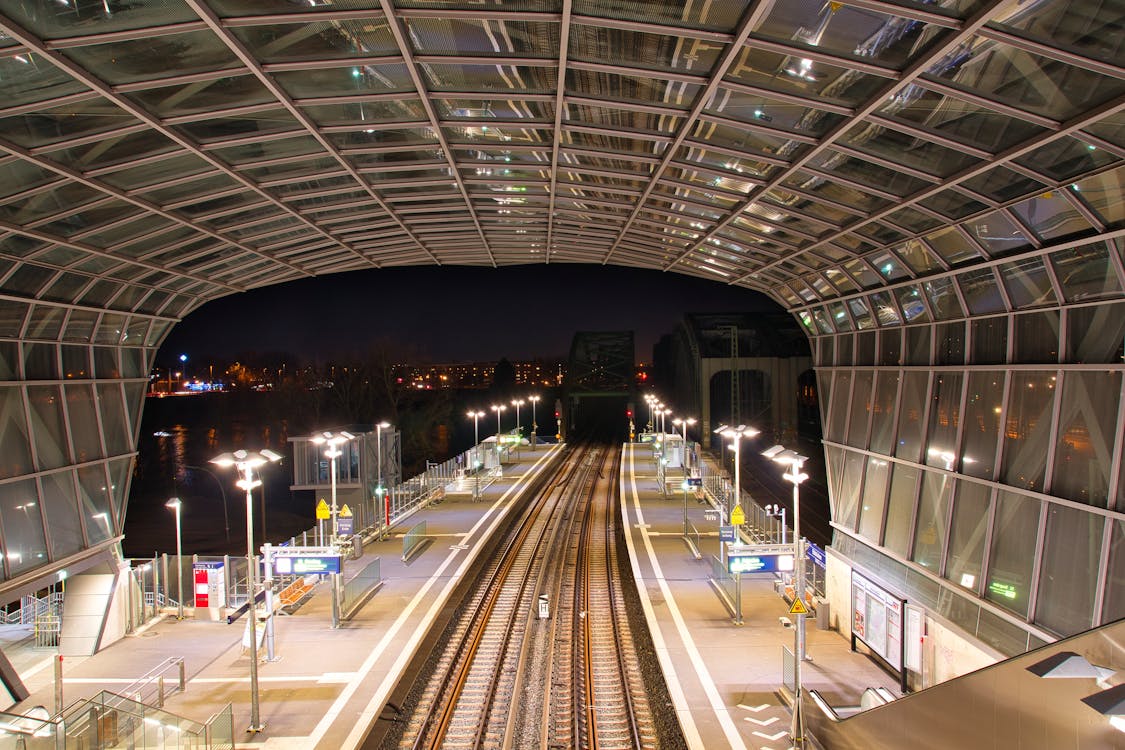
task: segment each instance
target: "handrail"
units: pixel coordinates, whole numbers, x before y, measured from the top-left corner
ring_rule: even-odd
[[[137,702],[146,702],[141,699],[145,688],[151,685],[155,685],[156,706],[162,708],[166,697],[169,693],[165,691],[165,684],[164,673],[173,667],[177,667],[178,671],[176,686],[179,692],[183,692],[186,687],[185,665],[183,657],[169,657],[145,674],[121,690],[121,695]]]

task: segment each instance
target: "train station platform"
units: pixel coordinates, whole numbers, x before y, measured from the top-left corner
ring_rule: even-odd
[[[311,598],[291,615],[275,617],[275,659],[268,662],[262,649],[258,672],[261,732],[250,733],[249,651],[244,646],[245,617],[230,625],[165,614],[147,627],[89,657],[67,657],[62,664],[62,705],[125,687],[171,657],[184,658],[187,688],[168,697],[165,710],[200,723],[231,703],[236,748],[356,748],[376,723],[395,720],[395,708],[386,704],[395,684],[488,536],[499,527],[532,478],[546,469],[561,447],[540,445],[536,451],[526,449],[475,502],[470,495],[453,495],[410,516],[386,539],[365,546],[362,559],[345,562],[345,579],[379,556],[383,585],[352,619],[333,629],[329,584],[319,583]],[[695,557],[681,538],[682,500],[660,492],[650,447],[627,445],[622,483],[629,552],[674,705],[690,747],[788,748],[789,710],[781,695],[783,645],[793,643],[793,631],[778,624],[789,608],[767,581],[743,584],[743,625],[737,625],[709,582],[709,565]],[[805,684],[839,703],[855,702],[865,687],[880,685],[893,689],[896,682],[865,657],[851,652],[842,636],[809,628]],[[55,654],[30,647],[26,639],[3,647],[32,695],[7,711],[21,714],[36,706],[55,707]],[[429,544],[406,562],[402,558],[404,531],[424,520]],[[704,507],[692,499],[687,510],[702,529]],[[718,547],[717,533],[702,542]]]

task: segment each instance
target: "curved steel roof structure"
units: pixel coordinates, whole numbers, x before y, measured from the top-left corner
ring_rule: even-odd
[[[837,556],[1004,655],[1125,615],[1125,321],[1125,74],[1122,0],[10,0],[0,1],[0,594],[12,596],[99,560],[116,565],[144,395],[154,352],[176,320],[215,297],[308,276],[407,265],[611,264],[687,274],[767,293],[798,318],[814,343]]]
[[[210,298],[316,274],[401,265],[568,263],[615,264],[685,273],[760,290],[791,308],[1044,246],[1059,237],[1100,236],[1120,224],[1123,81],[1120,7],[1114,2],[885,1],[641,2],[570,0],[193,0],[131,3],[108,0],[0,1],[0,194],[4,288],[15,293],[178,318]]]

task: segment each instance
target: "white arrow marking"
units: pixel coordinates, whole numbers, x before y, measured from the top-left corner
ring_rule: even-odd
[[[756,736],[758,736],[771,741],[775,741],[780,738],[786,735],[787,731],[784,730],[779,732],[774,735],[769,735],[756,731],[752,732]]]
[[[768,726],[779,721],[779,717],[772,717],[766,720],[758,720],[754,718],[750,717],[744,717],[744,720],[750,722],[754,723],[760,726]]]
[[[739,703],[738,707],[755,713],[759,712],[769,707],[771,704],[762,704],[758,706],[754,707],[749,706]]]

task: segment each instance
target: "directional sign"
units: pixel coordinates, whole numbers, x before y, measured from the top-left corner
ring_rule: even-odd
[[[275,572],[279,575],[289,575],[328,574],[341,572],[341,555],[302,556],[289,556],[279,557],[274,560]]]
[[[728,573],[771,573],[786,570],[792,570],[792,555],[728,555]]]
[[[701,477],[687,477],[686,482],[688,487],[703,487],[703,481]]]
[[[324,499],[321,499],[316,506],[315,513],[316,520],[328,520],[331,516],[330,508]]]
[[[704,516],[705,520],[712,521],[716,521],[720,520],[720,511],[712,509],[708,509],[704,511]]]
[[[730,520],[731,524],[735,526],[739,526],[746,523],[746,519],[745,514],[740,505],[735,505],[734,509],[731,511]]]
[[[721,542],[734,542],[736,539],[736,526],[720,526],[719,534]]]
[[[808,558],[821,567],[826,567],[826,555],[824,550],[813,543],[807,541],[806,546],[806,554]]]
[[[354,534],[354,517],[351,515],[344,516],[341,512],[337,519],[337,534],[340,536],[346,536]]]

